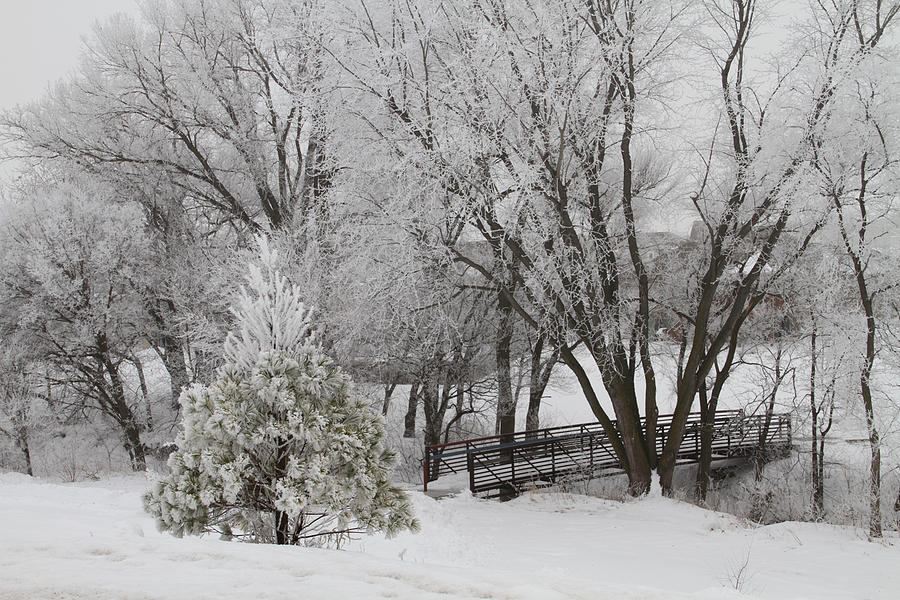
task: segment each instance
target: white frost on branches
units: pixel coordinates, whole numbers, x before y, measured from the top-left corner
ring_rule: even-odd
[[[181,395],[184,428],[177,440],[178,448],[169,459],[170,475],[159,480],[145,497],[146,509],[157,518],[160,528],[180,535],[213,531],[267,542],[290,543],[339,538],[353,531],[382,530],[388,533],[418,528],[405,495],[388,481],[393,456],[384,446],[384,421],[352,393],[350,378],[323,353],[312,335],[311,314],[300,301],[300,288],[276,271],[276,253],[261,239],[259,265],[251,265],[235,311],[237,330],[228,335],[225,345],[225,363],[210,386],[194,385]]]
[[[257,361],[260,354],[267,351],[290,352],[314,341],[314,334],[310,321],[312,310],[306,309],[302,301],[302,291],[300,287],[292,283],[276,269],[277,254],[269,245],[264,237],[258,239],[260,264],[250,264],[247,279],[249,288],[242,286],[237,306],[231,309],[240,330],[228,334],[225,342],[224,351],[225,360],[240,369],[249,369]]]

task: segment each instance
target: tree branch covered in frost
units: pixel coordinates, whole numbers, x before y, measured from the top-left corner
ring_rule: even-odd
[[[242,286],[237,306],[231,309],[239,326],[238,332],[229,332],[225,342],[225,359],[240,369],[250,368],[262,351],[287,351],[314,342],[315,336],[310,321],[312,311],[305,308],[301,300],[302,292],[300,287],[291,283],[276,269],[277,253],[264,237],[258,237],[260,264],[250,264],[247,279],[249,288]]]

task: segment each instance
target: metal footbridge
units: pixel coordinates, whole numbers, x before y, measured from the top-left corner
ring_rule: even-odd
[[[423,463],[424,487],[443,476],[467,473],[470,492],[487,496],[520,492],[527,487],[624,473],[621,465],[605,432],[598,422],[579,424],[464,440],[426,447]],[[791,448],[791,415],[783,414],[746,416],[744,411],[718,411],[712,426],[712,462],[746,460],[764,448],[767,458],[784,456]],[[692,413],[688,419],[684,436],[677,455],[678,464],[698,463],[700,458],[702,422],[699,413]],[[656,452],[661,453],[669,432],[673,415],[661,415],[657,420]]]

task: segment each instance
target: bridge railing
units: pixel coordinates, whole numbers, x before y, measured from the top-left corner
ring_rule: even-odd
[[[474,493],[512,487],[539,480],[551,482],[561,477],[618,473],[622,470],[611,443],[601,425],[594,422],[464,440],[426,447],[423,463],[425,490],[428,483],[448,473],[467,473],[470,490]],[[790,415],[747,416],[741,411],[719,411],[712,425],[711,448],[716,460],[748,456],[761,447],[777,452],[790,446]],[[690,414],[677,458],[682,462],[698,460],[701,448],[702,425],[699,414]],[[672,415],[660,415],[657,424],[657,452],[662,452],[672,420]]]

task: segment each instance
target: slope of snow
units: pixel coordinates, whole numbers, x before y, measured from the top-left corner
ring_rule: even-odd
[[[438,501],[411,491],[423,531],[389,540],[379,536],[362,537],[344,551],[285,548],[194,538],[178,539],[157,532],[139,502],[147,482],[136,476],[93,483],[55,484],[15,474],[0,474],[0,599],[51,598],[67,599],[320,598],[379,598],[618,599],[811,598],[896,598],[900,592],[900,552],[896,539],[871,544],[849,529],[799,523],[753,528],[732,517],[658,497],[624,503],[560,494],[527,495],[505,504],[462,495]]]

